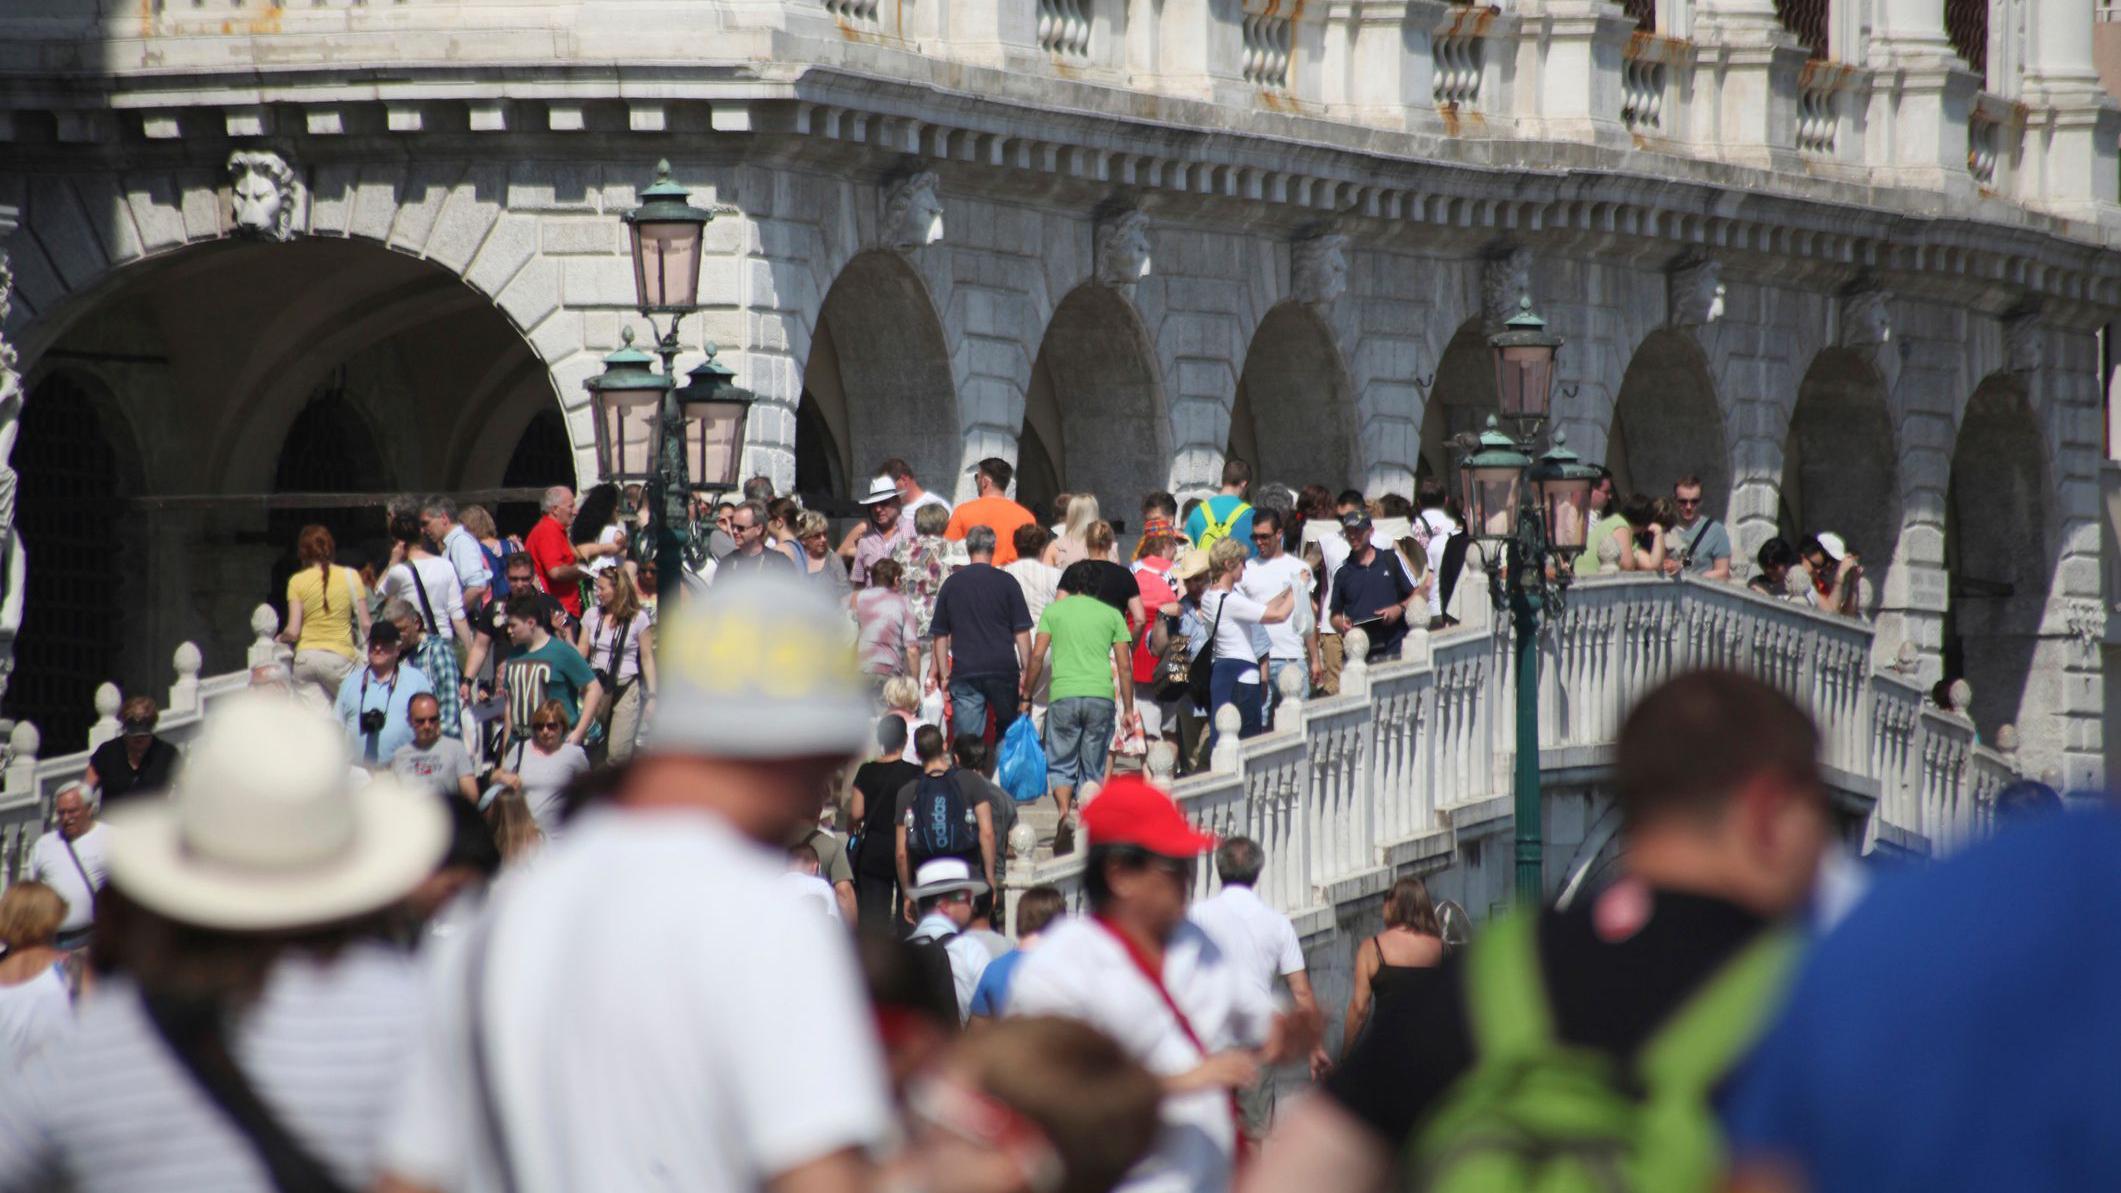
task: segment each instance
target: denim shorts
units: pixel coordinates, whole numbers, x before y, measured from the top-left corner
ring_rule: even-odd
[[[1047,755],[1049,789],[1063,787],[1078,788],[1082,782],[1102,780],[1115,729],[1117,703],[1112,698],[1070,697],[1052,701],[1047,712],[1045,744]]]

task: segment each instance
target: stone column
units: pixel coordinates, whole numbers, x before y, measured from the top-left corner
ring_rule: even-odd
[[[1630,143],[1621,119],[1624,60],[1633,25],[1618,5],[1607,0],[1528,0],[1519,11],[1518,68],[1514,74],[1522,91],[1514,108],[1524,114],[1525,135],[1616,144]]]
[[[2094,18],[2091,5],[2083,0],[2032,0],[2023,52],[2024,70],[2019,99],[2028,107],[2025,161],[2026,179],[2018,193],[2063,214],[2097,219],[2097,205],[2117,200],[2117,144],[2121,144],[2121,111],[2101,85],[2093,60]]]
[[[1966,167],[1969,143],[1968,122],[1980,84],[1979,73],[1957,57],[1946,33],[1940,0],[1880,0],[1869,44],[1870,64],[1876,71],[1867,126],[1873,131],[1869,157],[1887,183],[1971,193],[1972,183]]]
[[[1719,147],[1719,154],[1727,160],[1768,167],[1794,167],[1798,82],[1808,54],[1782,26],[1772,0],[1699,0],[1694,9],[1691,39],[1695,48],[1694,84],[1697,89],[1720,84],[1718,95],[1707,103],[1698,94],[1692,105],[1694,140]]]

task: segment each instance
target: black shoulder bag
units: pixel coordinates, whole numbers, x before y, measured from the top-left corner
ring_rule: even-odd
[[[1194,657],[1190,665],[1188,680],[1188,695],[1193,704],[1202,708],[1208,708],[1211,697],[1211,683],[1217,634],[1221,615],[1226,604],[1229,593],[1224,591],[1218,603],[1206,644]]]
[[[144,1011],[158,1035],[194,1081],[250,1143],[265,1166],[278,1193],[351,1193],[350,1189],[284,1127],[264,1103],[229,1053],[220,1027],[218,1006],[189,1006],[175,1000],[143,991],[140,996]]]
[[[407,560],[404,565],[409,573],[421,609],[427,634],[434,635],[439,633],[439,626],[424,586],[416,567],[411,561]]]

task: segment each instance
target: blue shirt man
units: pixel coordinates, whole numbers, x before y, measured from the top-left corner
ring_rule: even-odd
[[[372,627],[368,647],[369,665],[353,673],[343,681],[334,705],[335,715],[346,728],[362,764],[371,766],[386,765],[399,747],[414,741],[408,708],[414,696],[433,693],[426,675],[400,661],[401,634],[395,624],[383,620]],[[380,723],[363,724],[365,714],[380,713]]]
[[[1367,514],[1357,509],[1342,517],[1343,532],[1351,550],[1348,558],[1335,574],[1329,613],[1334,628],[1342,633],[1359,626],[1370,639],[1366,661],[1373,662],[1396,657],[1408,630],[1405,612],[1415,589],[1395,555],[1378,549],[1371,540],[1372,524]]]

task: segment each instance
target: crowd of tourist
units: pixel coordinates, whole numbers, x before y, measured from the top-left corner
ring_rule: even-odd
[[[1356,629],[1376,660],[1485,594],[1462,516],[1437,484],[1408,497],[1261,486],[1235,461],[1206,501],[1151,494],[1129,543],[1088,494],[1064,495],[1048,519],[1013,502],[1007,461],[976,465],[977,497],[953,509],[899,460],[885,462],[847,533],[761,483],[714,513],[707,561],[659,611],[656,568],[628,549],[641,524],[623,491],[553,489],[521,543],[496,537],[487,513],[434,498],[390,511],[394,555],[378,576],[340,567],[323,527],[303,530],[284,637],[292,656],[216,707],[182,754],[157,736],[154,703],[129,700],[85,779],[60,791],[23,876],[0,895],[0,1189],[497,1191],[616,1189],[1054,1193],[1516,1188],[1746,1189],[2093,1188],[2121,1171],[2102,1118],[2107,1049],[2055,1046],[2107,1037],[2090,990],[2038,983],[2040,1051],[1987,1043],[1921,1082],[1939,1047],[2025,1012],[1988,951],[1945,948],[1923,899],[1962,894],[1947,879],[2070,885],[2007,956],[2049,966],[2116,901],[2104,817],[2070,835],[2037,826],[1864,898],[1831,930],[1810,911],[1838,854],[1815,728],[1787,697],[1739,675],[1696,672],[1651,693],[1625,719],[1611,767],[1622,841],[1613,878],[1566,907],[1504,914],[1453,946],[1420,875],[1383,873],[1342,957],[1307,956],[1297,926],[1257,892],[1274,862],[1254,839],[1201,832],[1163,785],[1213,754],[1226,704],[1242,737],[1266,731],[1281,698],[1335,691]],[[1731,540],[1688,477],[1669,499],[1617,498],[1603,478],[1577,574],[1636,570],[1732,580]],[[1836,534],[1762,548],[1755,591],[1860,616],[1862,565]],[[1079,851],[1070,889],[1011,882],[1010,870]],[[1998,1115],[1992,1082],[2061,1074],[2047,1095]],[[1913,1106],[1938,1129],[1865,1130],[1881,1109]]]

